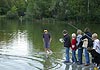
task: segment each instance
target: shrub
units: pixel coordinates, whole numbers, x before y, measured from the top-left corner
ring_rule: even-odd
[[[18,18],[18,15],[16,6],[13,6],[9,12],[8,10],[6,17],[7,15],[7,18],[13,19]]]

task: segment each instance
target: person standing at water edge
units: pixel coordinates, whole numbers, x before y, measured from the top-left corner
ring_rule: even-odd
[[[45,50],[46,53],[52,53],[52,51],[50,49],[50,43],[52,39],[50,34],[49,34],[47,29],[44,30],[43,39]]]
[[[76,37],[77,43],[76,45],[78,49],[78,62],[79,60],[78,65],[82,64],[82,55],[83,51],[82,44],[83,44],[81,40],[82,36],[82,31],[81,30],[77,30],[77,39]]]
[[[93,46],[93,50],[96,52],[92,54],[94,55],[94,61],[96,62],[99,67],[100,70],[100,39],[99,41],[98,36],[95,32],[92,36],[93,41],[94,39]]]
[[[90,32],[89,28],[85,28],[84,31],[85,34],[84,34],[82,38],[83,42],[83,46],[81,47],[84,47],[84,52],[86,63],[85,61],[85,66],[91,65],[90,64],[90,60],[89,53],[87,49],[88,48],[93,46],[93,43],[91,37],[92,37],[92,33]]]
[[[69,57],[69,50],[71,45],[70,38],[69,34],[68,34],[67,30],[63,30],[64,42],[64,46],[66,49],[66,60],[63,62],[66,63],[70,62]]]
[[[71,43],[72,55],[72,61],[73,63],[77,63],[76,52],[77,47],[76,46],[77,41],[76,40],[76,34],[74,32],[72,35]]]
[[[93,44],[93,48],[88,48],[88,50],[91,54],[93,59],[93,63],[95,63],[97,67],[98,66],[100,70],[100,39],[99,41],[97,33],[93,33],[95,34],[92,34]]]

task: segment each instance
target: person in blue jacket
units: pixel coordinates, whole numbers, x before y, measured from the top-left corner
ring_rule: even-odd
[[[83,44],[81,40],[82,36],[82,31],[81,30],[77,30],[77,39],[76,37],[77,41],[77,45],[76,43],[78,50],[78,63],[76,64],[81,65],[82,63],[82,55],[83,51],[82,44]]]

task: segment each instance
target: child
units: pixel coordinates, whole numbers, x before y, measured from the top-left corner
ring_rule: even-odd
[[[69,51],[71,43],[70,41],[70,37],[67,31],[68,30],[63,30],[64,42],[64,46],[66,49],[66,61],[65,59],[64,63],[69,63],[70,62],[69,59]]]
[[[76,52],[77,47],[76,46],[77,41],[76,40],[76,34],[74,32],[72,35],[71,45],[72,53],[72,61],[75,63],[77,63]]]
[[[78,65],[82,64],[82,55],[83,51],[82,44],[83,44],[81,40],[82,36],[82,31],[81,30],[77,30],[77,39],[76,37],[77,41],[77,45],[76,43],[78,50],[78,62],[79,60]]]
[[[94,40],[93,44],[93,48],[90,52],[92,56],[94,59],[94,61],[97,65],[97,67],[98,65],[100,69],[100,42],[98,38],[98,36],[95,32],[92,36],[93,41]]]
[[[47,32],[49,31],[45,29],[44,32],[43,36],[43,40],[45,48],[45,51],[47,54],[52,53],[50,49],[49,50],[50,46],[50,43],[52,39],[51,40],[51,35]]]

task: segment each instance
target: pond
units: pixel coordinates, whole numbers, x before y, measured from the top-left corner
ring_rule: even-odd
[[[87,70],[92,69],[92,65],[91,65],[88,67],[83,67],[81,64],[80,66],[73,64],[69,64],[65,65],[63,62],[65,59],[65,48],[64,48],[62,43],[59,42],[59,38],[62,38],[62,31],[66,28],[71,36],[71,33],[76,32],[76,29],[71,26],[65,22],[46,22],[42,22],[40,21],[36,22],[32,21],[32,22],[27,21],[21,22],[16,20],[12,20],[0,19],[0,70]],[[51,55],[46,55],[44,51],[43,41],[42,39],[43,29],[46,29],[44,28],[48,29],[52,36],[51,49],[53,52],[53,54]],[[73,24],[77,27],[83,30],[85,27],[89,27],[91,30],[91,32],[95,32],[99,34],[100,37],[100,25],[98,24],[76,24],[78,25]]]

